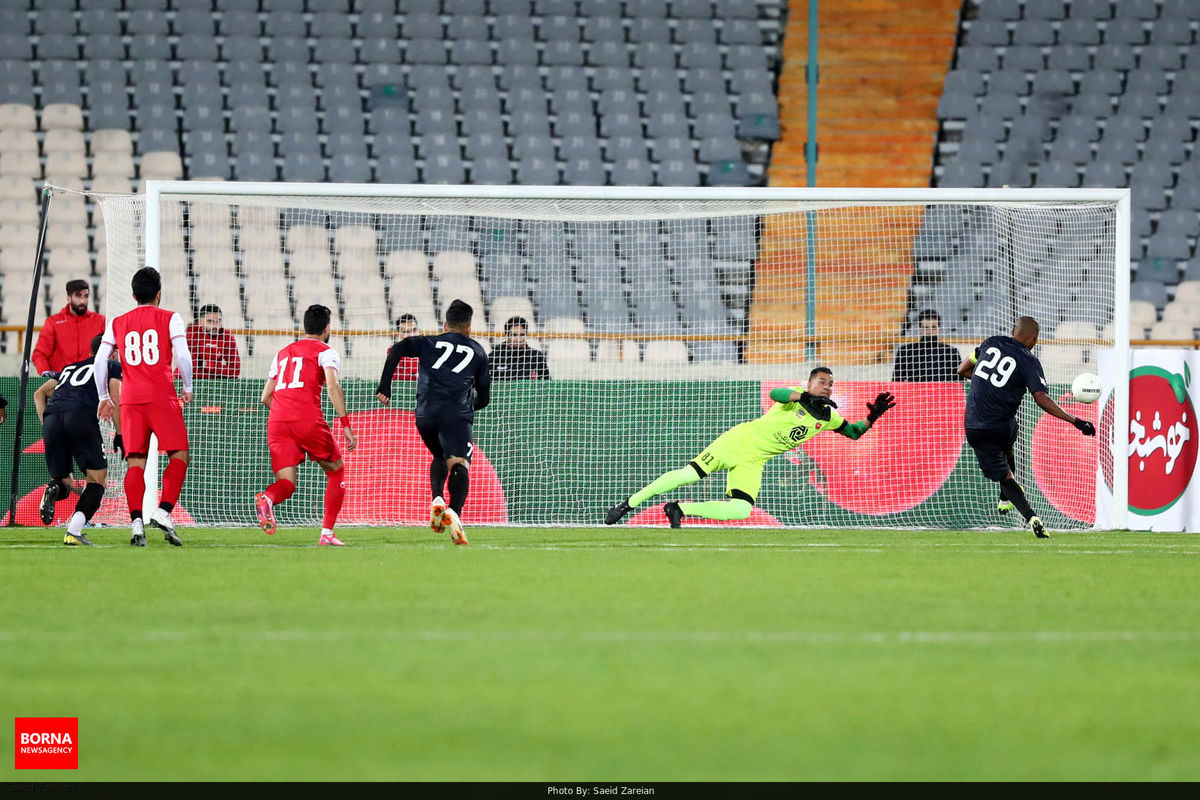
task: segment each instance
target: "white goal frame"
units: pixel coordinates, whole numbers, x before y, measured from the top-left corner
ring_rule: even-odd
[[[439,199],[517,200],[672,201],[691,203],[710,201],[794,201],[820,203],[869,203],[888,204],[985,203],[996,204],[1101,202],[1115,204],[1117,220],[1113,258],[1115,280],[1114,293],[1114,351],[1121,375],[1127,375],[1130,356],[1129,317],[1130,287],[1130,189],[1102,188],[1063,189],[877,188],[687,188],[655,187],[478,186],[239,182],[232,181],[146,181],[145,250],[146,264],[160,264],[161,199],[164,195],[175,196],[241,195],[355,198],[408,197],[435,202]],[[1108,516],[1111,529],[1126,529],[1128,497],[1128,460],[1119,444],[1124,440],[1117,435],[1114,456],[1112,507]],[[1114,431],[1128,430],[1129,402],[1128,380],[1118,380],[1114,389]],[[157,496],[156,487],[148,486],[148,498]],[[148,467],[147,482],[157,473]]]

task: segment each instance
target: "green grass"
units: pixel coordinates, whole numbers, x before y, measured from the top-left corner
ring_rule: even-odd
[[[0,706],[8,716],[78,716],[79,773],[14,772],[10,755],[0,756],[5,780],[516,780],[542,781],[807,780],[1200,780],[1200,723],[1200,540],[1185,535],[1076,533],[1041,541],[1019,532],[775,531],[587,529],[470,529],[472,546],[458,549],[426,530],[344,530],[345,548],[318,548],[314,531],[184,530],[185,548],[170,548],[155,534],[146,550],[129,549],[123,529],[96,530],[94,549],[65,548],[55,530],[7,529],[0,534]]]

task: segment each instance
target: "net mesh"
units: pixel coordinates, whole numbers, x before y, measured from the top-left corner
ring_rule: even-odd
[[[348,486],[342,524],[407,525],[428,522],[428,454],[413,427],[414,382],[397,382],[390,409],[378,405],[374,390],[399,317],[412,313],[423,333],[440,333],[443,310],[457,297],[477,309],[472,333],[490,350],[503,342],[506,320],[526,319],[528,344],[546,354],[551,380],[497,380],[492,406],[477,414],[467,523],[598,525],[606,509],[666,470],[684,466],[721,432],[764,411],[771,387],[804,385],[813,366],[831,367],[840,411],[851,421],[866,416],[866,402],[885,389],[896,394],[898,406],[858,442],[828,433],[767,464],[755,514],[743,524],[834,527],[977,528],[1018,523],[997,514],[998,488],[980,475],[962,434],[964,387],[960,381],[893,382],[897,347],[916,341],[919,312],[938,311],[941,339],[964,354],[1026,313],[1042,322],[1039,355],[1055,397],[1078,415],[1094,420],[1096,408],[1072,403],[1066,393],[1076,373],[1095,370],[1097,348],[1111,347],[1117,206],[1105,203],[822,203],[775,200],[541,200],[405,197],[389,198],[163,194],[158,228],[164,305],[192,321],[204,304],[217,304],[240,352],[238,379],[198,378],[195,403],[185,410],[194,452],[181,504],[194,521],[208,525],[253,525],[253,495],[271,481],[260,392],[271,358],[291,340],[309,303],[329,305],[359,449],[347,457]],[[1061,528],[1092,524],[1098,438],[1085,438],[1027,401],[1021,409],[1017,475],[1046,524]],[[146,258],[145,197],[98,196],[106,233],[104,306],[110,318],[132,307],[128,280]],[[278,509],[282,524],[318,525],[325,480],[315,465],[304,464],[296,497]],[[724,477],[716,475],[638,508],[632,523],[664,523],[655,502],[720,498]]]

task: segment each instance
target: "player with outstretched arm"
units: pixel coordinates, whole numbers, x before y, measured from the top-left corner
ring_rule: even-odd
[[[326,472],[327,485],[324,497],[324,515],[318,545],[343,546],[333,530],[343,502],[346,490],[344,464],[338,444],[321,410],[321,388],[326,387],[340,427],[346,438],[348,453],[356,448],[357,438],[350,425],[344,392],[339,381],[340,355],[329,343],[332,311],[326,306],[313,304],[304,313],[304,335],[278,352],[272,361],[260,401],[270,409],[267,430],[272,470],[276,479],[265,491],[255,495],[255,505],[260,527],[268,535],[278,530],[273,508],[291,497],[295,491],[299,465],[307,456]]]
[[[63,543],[67,545],[92,545],[82,530],[99,508],[105,491],[107,464],[99,422],[96,413],[99,401],[93,376],[95,353],[99,350],[102,335],[96,335],[91,342],[92,357],[64,366],[55,378],[50,378],[34,392],[34,403],[43,426],[46,464],[51,479],[44,491],[39,511],[42,522],[47,525],[53,523],[56,502],[67,498],[71,493],[72,459],[85,472],[86,483],[67,526]],[[118,408],[120,403],[121,365],[114,361],[108,364],[108,385],[110,394]],[[119,410],[114,410],[114,449],[124,454]]]
[[[432,495],[431,528],[440,534],[448,528],[454,544],[467,545],[468,541],[460,518],[469,488],[469,465],[473,450],[474,411],[484,409],[490,401],[491,376],[489,360],[481,345],[469,336],[474,311],[468,303],[455,299],[445,312],[445,332],[436,336],[410,336],[396,343],[389,352],[377,390],[377,399],[384,405],[390,405],[392,379],[397,365],[402,357],[417,357],[419,361],[416,391],[415,423],[420,436],[431,454],[430,477]],[[448,505],[442,496],[448,479],[450,499]]]
[[[192,363],[186,340],[186,328],[180,314],[159,307],[161,300],[161,275],[153,267],[142,267],[132,278],[131,285],[136,308],[109,321],[93,363],[93,374],[99,398],[98,417],[110,420],[115,410],[108,386],[108,360],[115,350],[120,357],[123,374],[120,414],[124,433],[127,467],[124,488],[131,518],[131,546],[146,546],[142,506],[145,489],[145,469],[151,434],[157,436],[159,447],[167,452],[169,457],[163,476],[159,507],[152,512],[148,523],[163,530],[165,541],[174,546],[182,545],[170,516],[181,492],[189,461],[189,443],[181,407],[192,401]],[[172,353],[181,377],[182,393],[176,394],[171,368]]]
[[[672,528],[679,528],[684,516],[695,516],[715,520],[743,520],[750,516],[757,498],[766,462],[797,447],[823,431],[833,431],[855,441],[869,430],[880,417],[896,404],[889,392],[882,392],[868,405],[868,417],[852,424],[839,415],[831,398],[834,382],[832,371],[825,366],[812,369],[806,389],[777,387],[769,393],[774,403],[761,417],[733,427],[721,435],[687,466],[665,473],[609,510],[605,518],[605,524],[615,524],[635,507],[652,498],[682,486],[696,482],[714,472],[725,471],[728,500],[700,502],[668,502],[663,510]]]
[[[1022,316],[1016,321],[1010,336],[994,336],[987,339],[959,363],[957,371],[960,376],[971,381],[965,412],[966,439],[974,451],[983,475],[1000,484],[1001,501],[997,509],[1004,514],[1014,505],[1038,538],[1048,538],[1044,524],[1034,512],[1021,486],[1014,478],[1015,460],[1013,449],[1019,429],[1016,417],[1026,390],[1033,395],[1036,404],[1046,412],[1072,424],[1086,436],[1095,436],[1095,425],[1066,413],[1049,395],[1041,364],[1031,351],[1038,341],[1040,325],[1033,317]]]

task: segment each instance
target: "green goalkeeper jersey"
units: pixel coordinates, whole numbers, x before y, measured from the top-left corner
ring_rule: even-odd
[[[764,460],[792,450],[819,433],[829,430],[840,430],[848,423],[834,408],[828,407],[819,410],[828,413],[828,418],[815,416],[802,402],[776,403],[759,418],[735,426],[720,437],[724,444],[736,449],[744,455]],[[798,388],[792,388],[797,394],[805,390]]]

